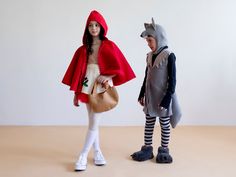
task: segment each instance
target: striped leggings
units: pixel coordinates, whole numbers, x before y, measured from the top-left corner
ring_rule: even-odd
[[[161,129],[161,146],[164,147],[168,147],[170,136],[170,117],[161,117],[159,118]],[[153,132],[156,120],[156,117],[151,117],[148,115],[146,115],[146,121],[145,126],[144,139],[145,145],[152,145],[152,142]]]

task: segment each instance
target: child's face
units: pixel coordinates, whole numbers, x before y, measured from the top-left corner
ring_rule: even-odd
[[[100,24],[95,21],[90,21],[90,22],[88,26],[89,33],[94,37],[98,37],[100,32],[101,28]]]
[[[155,52],[157,48],[157,44],[156,41],[154,37],[147,37],[146,40],[150,49],[154,52],[154,50]]]

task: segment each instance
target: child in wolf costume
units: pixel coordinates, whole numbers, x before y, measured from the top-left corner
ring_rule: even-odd
[[[168,48],[166,34],[163,28],[159,25],[155,24],[153,18],[151,24],[144,23],[145,31],[142,32],[141,37],[146,39],[147,43],[151,50],[147,55],[147,63],[144,80],[141,89],[138,99],[139,103],[144,107],[143,109],[146,116],[145,130],[144,135],[144,145],[142,146],[140,151],[136,152],[131,155],[132,159],[136,161],[143,161],[151,159],[154,157],[153,153],[152,140],[153,132],[157,116],[159,120],[161,128],[161,145],[158,149],[158,152],[156,158],[156,163],[171,163],[173,160],[169,152],[168,146],[170,137],[170,125],[174,128],[180,120],[181,114],[180,109],[175,91],[176,83],[176,67],[175,63],[176,59],[175,55]]]

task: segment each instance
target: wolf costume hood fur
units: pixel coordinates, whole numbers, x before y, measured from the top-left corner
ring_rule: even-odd
[[[140,36],[144,38],[148,38],[146,37],[151,36],[155,38],[157,43],[157,50],[153,53],[158,53],[162,48],[168,45],[168,43],[165,30],[164,29],[161,25],[155,24],[153,17],[152,19],[152,23],[144,23],[145,31],[142,32]]]

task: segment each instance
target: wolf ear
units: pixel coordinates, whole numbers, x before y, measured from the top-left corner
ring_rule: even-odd
[[[151,22],[152,27],[156,30],[156,25],[152,16],[152,24]]]
[[[147,29],[150,24],[146,23],[144,23],[145,30],[146,29]]]

